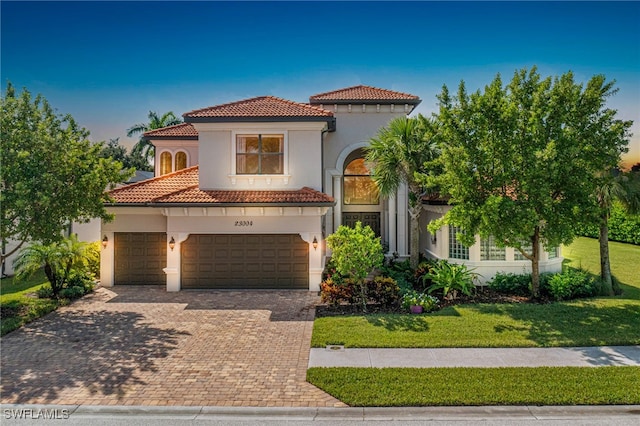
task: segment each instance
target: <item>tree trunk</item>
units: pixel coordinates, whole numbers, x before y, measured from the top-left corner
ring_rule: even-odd
[[[603,285],[603,289],[607,295],[612,296],[614,295],[613,283],[611,273],[609,253],[608,240],[608,218],[606,214],[603,214],[601,218],[599,233],[600,264],[601,268],[601,278]]]
[[[532,297],[537,300],[540,296],[540,274],[539,269],[540,249],[539,245],[540,235],[539,237],[540,230],[538,226],[536,226],[532,240],[532,254],[531,258],[532,266],[532,271],[531,275],[532,279]]]
[[[419,256],[420,252],[419,245],[419,220],[422,208],[419,204],[416,206],[412,206],[409,208],[410,224],[410,264],[413,269],[417,268],[419,261]]]

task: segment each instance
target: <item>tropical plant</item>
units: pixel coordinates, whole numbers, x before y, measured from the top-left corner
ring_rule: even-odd
[[[122,163],[124,168],[128,169],[132,168],[136,170],[145,171],[152,171],[153,169],[147,158],[144,157],[141,152],[137,152],[127,153],[127,149],[123,146],[119,144],[119,138],[111,139],[107,143],[102,142],[102,147],[98,155],[100,158],[110,158],[119,162]]]
[[[423,276],[423,280],[430,279],[432,283],[427,290],[428,294],[441,289],[444,298],[451,300],[457,298],[459,292],[471,296],[476,287],[474,282],[477,278],[477,274],[473,273],[473,269],[469,269],[465,264],[453,264],[443,260],[434,265],[430,271]]]
[[[617,285],[617,281],[612,279],[609,252],[609,222],[615,202],[618,202],[628,214],[636,214],[640,213],[640,173],[636,172],[629,172],[625,173],[616,168],[607,172],[599,174],[595,196],[599,209],[599,240],[601,279],[603,286],[603,290],[609,295],[613,295],[621,291]]]
[[[419,219],[422,211],[421,198],[425,194],[426,188],[421,181],[416,178],[416,173],[424,171],[425,164],[434,160],[438,155],[438,148],[436,142],[436,126],[433,121],[419,114],[416,118],[409,118],[404,116],[393,119],[387,126],[379,130],[378,135],[370,140],[370,144],[366,149],[366,159],[370,164],[372,179],[377,185],[382,195],[387,196],[394,194],[403,182],[407,185],[409,194],[409,211],[411,227],[410,255],[411,265],[414,269],[419,263]]]
[[[16,274],[16,279],[21,280],[26,279],[42,268],[51,286],[52,292],[54,297],[58,297],[61,291],[67,283],[72,273],[74,266],[82,270],[84,257],[87,243],[78,241],[76,236],[73,235],[68,238],[46,245],[38,243],[32,243],[21,250],[14,263]]]
[[[366,313],[367,295],[367,287],[364,283],[365,279],[375,268],[379,268],[382,264],[384,257],[380,240],[369,226],[362,226],[362,223],[358,221],[353,228],[342,225],[332,234],[327,237],[327,243],[332,252],[332,261],[334,262],[336,270],[340,275],[351,277],[360,288],[361,301],[363,305],[363,309]]]
[[[441,162],[444,171],[433,179],[447,196],[452,207],[442,218],[429,224],[432,233],[448,223],[467,231],[458,237],[463,244],[472,245],[477,234],[483,237],[493,236],[501,245],[513,247],[531,261],[533,297],[539,297],[541,247],[553,247],[570,243],[576,234],[574,225],[589,222],[590,214],[596,207],[590,198],[595,191],[595,174],[618,164],[621,153],[626,150],[631,122],[616,119],[617,112],[606,107],[606,98],[615,93],[614,82],[607,82],[603,75],[594,76],[585,85],[575,82],[572,72],[553,78],[542,78],[535,68],[516,71],[510,83],[504,86],[499,75],[483,90],[468,95],[464,83],[460,84],[457,96],[452,97],[445,85],[438,98],[440,106],[438,116],[440,136],[447,143],[442,145]]]
[[[174,113],[170,111],[160,116],[155,111],[148,111],[148,123],[138,123],[127,129],[127,136],[132,137],[140,135],[139,141],[133,146],[132,152],[132,156],[140,155],[148,160],[154,156],[154,146],[142,135],[146,132],[182,123],[180,118],[176,117]]]

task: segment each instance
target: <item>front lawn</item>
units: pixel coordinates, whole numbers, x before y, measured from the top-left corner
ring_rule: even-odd
[[[20,282],[14,282],[14,277],[4,278],[0,281],[0,304],[1,328],[0,335],[4,335],[54,310],[59,306],[68,302],[65,300],[40,299],[36,297],[35,292],[48,282],[43,272],[39,271],[30,278]]]
[[[329,344],[342,344],[348,347],[528,347],[623,345],[640,344],[640,276],[637,261],[640,257],[640,246],[611,242],[610,247],[613,273],[621,282],[625,294],[611,298],[598,298],[546,304],[476,304],[451,306],[434,313],[425,315],[393,314],[338,316],[317,318],[314,323],[312,347],[323,347]],[[564,255],[571,266],[584,268],[594,273],[599,273],[598,241],[580,237],[576,242],[564,249]]]
[[[484,405],[587,405],[640,404],[640,367],[545,367],[541,368],[430,368],[425,369],[407,368],[310,368],[307,373],[307,380],[311,383],[350,406],[383,406]]]

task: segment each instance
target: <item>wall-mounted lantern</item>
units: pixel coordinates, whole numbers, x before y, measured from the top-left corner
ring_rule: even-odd
[[[318,245],[318,241],[316,237],[314,235],[314,238],[312,244],[312,245],[314,249],[314,251],[317,250]]]
[[[174,250],[175,246],[175,240],[173,236],[172,236],[169,242],[169,246],[172,252]]]
[[[105,250],[108,244],[108,238],[105,234],[102,240],[102,245],[104,249],[105,247]]]

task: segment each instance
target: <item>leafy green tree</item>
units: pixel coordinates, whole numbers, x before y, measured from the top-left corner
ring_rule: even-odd
[[[104,158],[111,158],[122,163],[124,168],[128,169],[132,168],[136,170],[147,171],[152,171],[153,168],[147,159],[140,153],[128,153],[126,148],[119,144],[119,138],[111,139],[107,143],[103,143],[102,148],[99,153],[99,157]]]
[[[58,297],[59,293],[65,286],[73,269],[78,266],[82,267],[85,262],[85,254],[87,250],[88,243],[78,241],[76,236],[72,235],[71,237],[46,245],[38,243],[33,243],[22,249],[19,254],[14,263],[15,268],[17,272],[16,279],[21,280],[29,277],[42,268],[51,286],[54,297]]]
[[[8,84],[5,95],[2,99],[0,167],[1,187],[0,197],[1,211],[0,232],[4,248],[7,241],[14,240],[19,243],[10,252],[2,253],[2,263],[9,256],[19,250],[25,241],[36,241],[46,244],[62,240],[62,230],[72,221],[85,222],[93,218],[110,219],[104,205],[106,200],[105,189],[127,179],[130,174],[122,171],[122,164],[110,159],[98,158],[100,145],[93,144],[87,139],[89,132],[79,127],[70,115],[59,116],[40,94],[33,99],[26,89],[17,97],[13,86]]]
[[[139,141],[133,146],[132,153],[133,156],[141,156],[148,161],[150,159],[154,157],[154,146],[142,135],[146,132],[157,129],[182,123],[182,120],[174,115],[172,111],[166,113],[160,116],[155,112],[149,111],[148,115],[149,123],[140,123],[136,124],[127,130],[127,136],[132,137],[140,135]]]
[[[609,221],[615,201],[619,202],[627,214],[636,214],[640,213],[640,173],[634,172],[621,172],[619,169],[615,168],[598,175],[598,182],[595,193],[595,198],[599,208],[599,243],[601,274],[601,278],[605,291],[609,296],[621,291],[614,282],[612,278],[609,253]]]
[[[379,237],[376,237],[374,231],[368,226],[363,227],[361,222],[357,221],[355,227],[341,226],[332,234],[327,237],[327,244],[332,250],[332,254],[331,258],[334,263],[339,274],[353,278],[361,290],[361,297],[364,311],[366,311],[367,298],[365,280],[368,275],[376,268],[381,267],[384,257],[382,246]]]
[[[412,119],[404,116],[393,119],[388,125],[380,130],[376,137],[372,138],[366,150],[366,159],[371,165],[372,178],[377,185],[382,195],[387,196],[394,194],[403,182],[407,185],[409,196],[409,210],[411,231],[410,250],[410,263],[413,268],[417,267],[419,259],[419,220],[422,210],[421,199],[427,189],[419,178],[419,172],[425,171],[425,164],[434,160],[439,155],[435,137],[436,133],[435,125],[433,121],[420,115]]]
[[[615,93],[614,82],[606,82],[603,75],[593,76],[585,86],[575,82],[571,71],[557,78],[542,78],[534,68],[517,71],[509,84],[504,87],[499,75],[484,90],[468,95],[464,83],[460,84],[457,96],[453,99],[445,85],[439,97],[440,107],[438,118],[441,122],[444,143],[441,158],[444,173],[434,179],[450,198],[451,210],[441,219],[428,226],[432,232],[447,222],[462,228],[467,232],[460,239],[464,244],[473,245],[475,233],[485,237],[493,235],[498,244],[514,247],[532,263],[532,296],[539,297],[539,275],[540,243],[549,248],[571,242],[575,236],[574,225],[584,223],[595,208],[590,199],[596,188],[596,172],[616,166],[628,143],[630,122],[616,119],[616,111],[605,107],[606,98]],[[529,244],[532,248],[531,253],[524,249]]]

